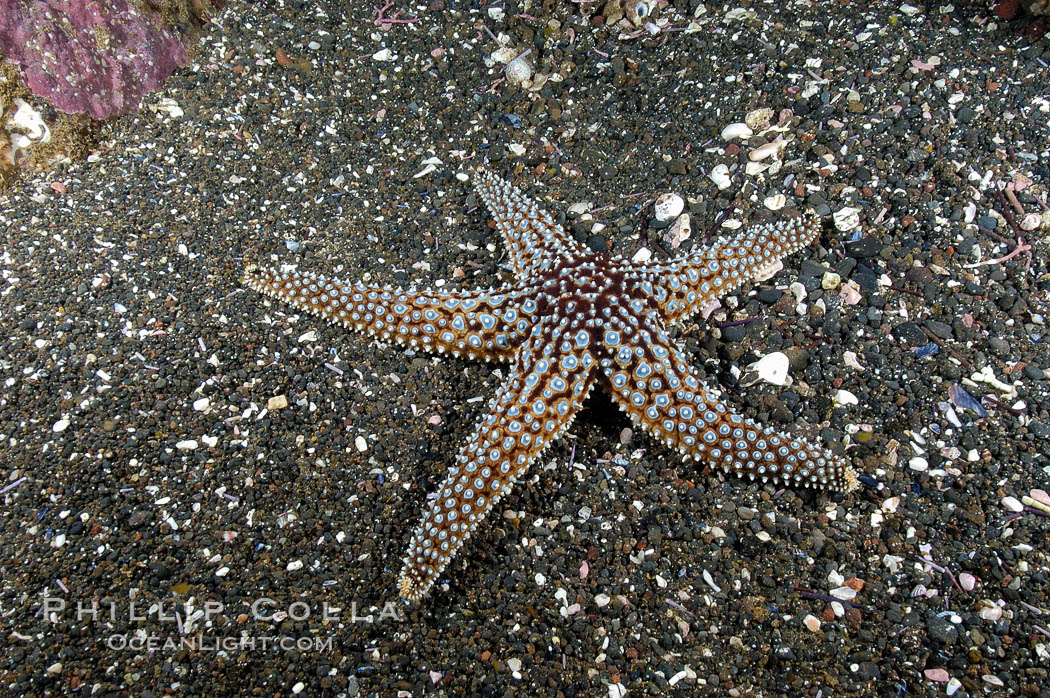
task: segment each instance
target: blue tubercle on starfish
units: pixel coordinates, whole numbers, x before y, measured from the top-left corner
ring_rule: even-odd
[[[249,287],[303,310],[384,341],[395,341],[418,349],[510,364],[509,374],[454,462],[409,543],[398,585],[402,598],[419,602],[482,521],[529,467],[569,426],[597,382],[644,431],[685,455],[730,473],[759,481],[850,492],[858,486],[857,474],[842,458],[790,435],[775,432],[729,410],[715,390],[704,387],[682,349],[668,336],[667,326],[693,315],[701,306],[729,292],[781,258],[796,252],[818,236],[820,225],[815,216],[798,217],[750,228],[703,250],[666,262],[642,264],[589,251],[570,236],[545,212],[513,186],[486,172],[476,175],[476,190],[492,213],[506,245],[517,282],[497,289],[416,291],[341,282],[318,276],[249,266],[244,279]]]

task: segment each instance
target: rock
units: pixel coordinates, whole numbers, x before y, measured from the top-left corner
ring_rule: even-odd
[[[906,321],[894,327],[893,334],[899,341],[913,347],[922,346],[926,344],[928,340],[926,335],[916,323],[910,321]]]

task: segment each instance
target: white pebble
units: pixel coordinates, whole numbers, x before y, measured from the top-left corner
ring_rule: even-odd
[[[195,450],[198,446],[198,442],[195,440],[189,439],[191,440],[182,440],[176,443],[176,448],[179,450]]]
[[[358,451],[362,453],[366,452],[368,449],[368,444],[366,439],[362,436],[357,436],[355,439],[355,445]]]
[[[600,608],[605,606],[610,603],[611,599],[608,595],[603,593],[598,593],[594,598],[595,604]]]
[[[810,631],[815,633],[819,631],[821,626],[821,621],[817,618],[811,614],[808,614],[803,621],[804,624]]]
[[[1023,505],[1017,498],[1010,496],[1004,496],[1001,501],[1002,504],[1008,511],[1018,513],[1023,512]]]
[[[522,664],[521,660],[517,658],[511,658],[507,660],[508,669],[509,667],[512,672],[518,672],[521,670]]]
[[[297,694],[301,693],[305,689],[305,684],[300,681],[295,684],[292,688],[292,693]]]
[[[384,48],[372,54],[371,59],[378,61],[388,61],[392,60],[393,55],[391,50],[387,48]]]
[[[926,459],[916,455],[909,460],[909,468],[916,471],[923,472],[928,469],[928,462]]]
[[[970,573],[963,572],[959,574],[958,579],[961,587],[968,592],[974,589],[976,582],[976,578]]]
[[[51,544],[53,548],[54,547],[59,548],[63,546],[66,541],[66,536],[67,535],[63,534],[56,535]]]
[[[288,563],[286,567],[286,571],[295,571],[299,570],[303,568],[304,564],[301,560],[295,560]]]
[[[69,427],[70,421],[66,418],[62,418],[53,425],[52,430],[55,433],[60,433],[64,431]]]
[[[225,577],[229,573],[230,569],[228,566],[222,566],[215,572],[215,576],[220,577]]]
[[[193,402],[193,409],[197,411],[204,411],[208,409],[210,405],[210,398],[204,397],[197,400]]]
[[[829,271],[824,273],[821,284],[823,289],[828,290],[834,290],[841,284],[841,276],[834,272]]]
[[[678,216],[684,208],[684,201],[677,193],[665,193],[658,198],[654,206],[654,210],[656,219],[662,221],[668,221]]]
[[[747,124],[738,122],[732,123],[723,128],[721,135],[722,139],[726,141],[738,140],[743,140],[752,136],[754,132]]]
[[[534,578],[537,585],[540,586],[544,586],[546,581],[546,576],[541,573],[537,573]]]
[[[286,395],[282,394],[270,398],[267,403],[267,409],[272,411],[282,409],[288,407],[288,401]]]

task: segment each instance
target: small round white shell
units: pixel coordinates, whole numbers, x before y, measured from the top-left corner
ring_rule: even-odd
[[[517,57],[507,63],[505,67],[505,75],[508,82],[513,85],[518,85],[531,78],[533,74],[533,69],[530,63],[523,57]]]

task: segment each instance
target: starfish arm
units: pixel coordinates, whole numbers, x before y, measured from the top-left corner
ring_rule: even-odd
[[[686,359],[655,318],[651,318],[652,333],[645,329],[638,330],[642,340],[631,344],[644,350],[623,348],[601,362],[602,381],[616,402],[650,435],[696,460],[701,460],[730,474],[789,485],[850,492],[858,486],[857,474],[842,458],[793,436],[778,433],[734,412],[724,405],[716,392],[705,389]]]
[[[641,288],[656,301],[667,324],[683,320],[694,314],[704,305],[730,292],[773,265],[779,260],[803,248],[819,235],[821,227],[820,219],[814,215],[808,214],[750,227],[729,238],[718,239],[705,249],[671,261],[634,267],[632,275]]]
[[[525,285],[480,291],[415,291],[343,282],[312,274],[281,272],[270,268],[248,266],[243,281],[248,287],[309,313],[383,341],[396,342],[416,349],[481,359],[508,362],[513,359],[532,327],[535,302],[529,298],[530,287]]]
[[[572,346],[572,340],[557,339],[550,331],[552,325],[541,325],[524,346],[504,385],[489,405],[489,410],[459,454],[434,498],[425,511],[408,547],[399,580],[400,596],[414,602],[424,598],[448,563],[498,502],[525,473],[530,465],[571,423],[594,383],[597,365],[589,353]]]
[[[486,171],[478,171],[476,175],[475,189],[492,214],[505,242],[515,275],[521,278],[531,273],[548,270],[559,257],[571,258],[587,254],[586,250],[532,200],[521,193],[517,188]]]

